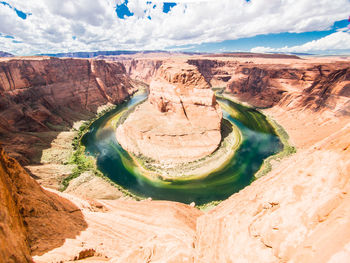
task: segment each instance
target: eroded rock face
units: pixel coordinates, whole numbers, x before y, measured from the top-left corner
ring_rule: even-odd
[[[131,79],[127,76],[123,64],[115,62],[110,63],[100,60],[47,58],[33,58],[23,59],[8,59],[0,62],[0,139],[9,153],[23,164],[38,163],[42,149],[49,146],[52,139],[56,137],[57,133],[71,127],[74,121],[91,118],[95,114],[98,107],[108,103],[119,103],[132,94],[134,90]]]
[[[210,154],[219,146],[221,139],[221,134],[220,130],[221,126],[222,112],[209,85],[195,67],[187,64],[163,64],[159,69],[156,76],[152,81],[150,87],[150,94],[148,100],[141,105],[137,106],[136,110],[128,116],[127,120],[117,128],[117,139],[123,148],[137,155],[142,155],[164,163],[175,163],[192,161],[203,157]]]
[[[207,82],[213,87],[225,88],[225,91],[233,94],[238,100],[246,102],[253,106],[260,108],[266,108],[280,105],[311,108],[316,111],[322,110],[326,108],[331,109],[335,109],[342,115],[350,115],[349,108],[350,103],[346,101],[349,97],[350,84],[349,77],[349,71],[350,63],[346,60],[334,58],[306,59],[298,59],[294,56],[269,56],[265,59],[265,55],[256,57],[251,54],[241,57],[238,53],[230,58],[221,54],[199,57],[192,57],[186,60],[188,64],[196,66]],[[132,62],[122,61],[127,67],[131,76],[137,76],[139,79],[143,77],[148,82],[151,77],[154,76],[155,68],[152,64],[150,59],[139,59],[135,65]]]
[[[22,216],[20,215],[19,208],[16,203],[18,196],[16,193],[16,188],[12,181],[11,174],[7,172],[8,161],[7,157],[1,147],[0,150],[0,212],[1,216],[0,223],[0,262],[32,262],[30,252],[29,243],[27,237],[27,232],[24,226]]]
[[[232,196],[210,212],[203,213],[194,208],[174,202],[145,201],[141,202],[117,200],[96,202],[93,206],[86,201],[63,193],[58,194],[74,202],[75,206],[68,201],[41,190],[15,160],[0,153],[0,216],[0,225],[5,234],[0,231],[0,261],[5,263],[11,253],[16,254],[12,258],[16,262],[30,261],[28,241],[34,245],[34,255],[51,250],[35,258],[35,262],[50,262],[71,261],[83,254],[93,250],[96,262],[230,262],[348,262],[350,257],[350,202],[349,198],[350,184],[350,124],[348,116],[349,105],[349,65],[331,64],[320,67],[313,65],[294,65],[248,64],[236,64],[232,61],[232,67],[214,63],[212,68],[208,67],[208,76],[213,84],[226,70],[233,79],[226,91],[232,91],[236,97],[263,108],[265,101],[273,108],[265,111],[286,129],[291,140],[298,149],[296,154],[275,163],[271,172]],[[161,107],[167,110],[161,113],[156,103],[147,105],[161,115],[175,115],[171,110],[179,107],[175,102],[171,108],[169,103],[160,102]],[[33,145],[26,137],[17,137],[17,143]],[[73,235],[49,236],[57,229]],[[72,219],[82,211],[86,222]],[[27,236],[24,221],[30,225],[32,233]],[[282,92],[281,96],[274,97],[274,90]],[[269,101],[268,93],[277,102]],[[87,222],[88,228],[77,235],[84,227]],[[46,247],[51,242],[57,242],[54,246]],[[61,200],[62,206],[57,204],[56,199]],[[54,221],[58,216],[62,221]],[[205,67],[207,62],[201,62]]]
[[[301,150],[291,157],[283,160],[273,171],[234,195],[204,216],[199,218],[197,222],[197,238],[196,245],[197,251],[195,262],[199,263],[212,262],[305,262],[348,262],[350,254],[349,250],[350,238],[349,226],[350,222],[350,207],[349,202],[350,178],[350,140],[349,136],[350,126],[348,121],[348,125],[309,148]]]
[[[32,178],[28,174],[15,159],[9,157],[0,145],[0,216],[1,214],[0,226],[0,262],[32,262],[30,254],[41,254],[50,250],[63,244],[66,238],[74,238],[81,231],[87,227],[86,223],[80,210],[73,204],[69,201],[55,194],[45,190]]]
[[[152,60],[147,59],[145,60],[141,60],[134,59],[130,60],[121,60],[124,65],[126,69],[126,71],[130,76],[133,79],[139,80],[149,84],[156,73],[158,68],[162,65],[164,61],[160,59]]]

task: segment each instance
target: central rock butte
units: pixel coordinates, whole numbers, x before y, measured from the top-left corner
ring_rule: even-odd
[[[220,107],[216,101],[214,93],[204,78],[199,72],[196,67],[182,62],[181,65],[167,63],[162,65],[158,70],[156,75],[150,85],[150,92],[148,100],[137,107],[117,129],[116,135],[118,141],[124,149],[140,157],[147,157],[162,163],[175,163],[190,162],[209,155],[217,149],[221,141],[221,128],[222,112]]]

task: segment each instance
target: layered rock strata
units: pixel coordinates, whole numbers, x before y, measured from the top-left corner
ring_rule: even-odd
[[[219,145],[221,140],[221,125],[222,113],[220,107],[216,101],[215,96],[209,85],[195,67],[185,64],[163,64],[158,70],[157,74],[150,84],[150,92],[148,100],[137,107],[117,129],[116,135],[118,141],[123,148],[137,156],[141,155],[163,163],[169,163],[190,162],[208,155],[215,151]]]
[[[119,103],[132,94],[135,90],[132,82],[126,74],[124,66],[120,63],[108,63],[102,60],[72,59],[65,59],[38,57],[30,57],[25,59],[11,58],[0,60],[0,139],[9,153],[24,164],[31,163],[39,163],[42,149],[49,147],[51,141],[57,136],[58,132],[69,129],[75,121],[90,118],[95,115],[99,106],[109,103]]]
[[[221,76],[229,76],[232,81],[226,90],[232,92],[236,98],[249,102],[259,107],[274,106],[264,111],[284,127],[297,147],[297,153],[274,164],[271,172],[222,203],[216,209],[203,213],[192,207],[173,202],[146,201],[142,202],[116,200],[112,201],[86,201],[64,193],[53,195],[39,188],[18,163],[1,152],[0,157],[0,227],[0,262],[28,262],[30,250],[28,244],[34,244],[32,255],[47,253],[35,256],[35,262],[65,262],[86,257],[86,262],[257,262],[322,262],[337,263],[349,261],[350,228],[349,181],[350,177],[349,104],[349,62],[329,63],[328,59],[321,62],[312,60],[262,61],[252,63],[233,59],[210,67],[205,61],[200,67],[207,67],[207,77],[211,83],[219,83],[223,88],[225,83]],[[88,227],[81,220],[71,222],[67,217],[77,215],[81,210]],[[306,74],[291,80],[290,73],[300,70]],[[33,144],[24,137],[17,136],[19,142],[26,146]],[[258,74],[259,70],[251,70],[249,74],[243,68],[255,68],[268,72]],[[65,209],[56,203],[57,199],[70,205]],[[55,236],[55,230],[73,234]],[[62,221],[53,221],[60,216]],[[46,197],[57,196],[53,200]],[[17,100],[18,105],[25,102]],[[276,74],[271,74],[274,67]],[[249,85],[238,85],[245,82]],[[44,203],[50,206],[40,206]]]
[[[258,58],[246,59],[234,59],[230,60],[224,59],[190,59],[188,63],[195,65],[206,79],[214,87],[221,87],[235,96],[241,101],[247,102],[255,107],[264,108],[272,107],[276,105],[280,105],[311,108],[315,111],[326,108],[337,111],[341,114],[349,114],[349,110],[350,70],[349,71],[350,63],[344,59],[330,58],[301,60],[292,57],[289,59],[268,59],[266,60]]]
[[[223,88],[229,93],[233,94],[238,100],[246,102],[253,106],[261,108],[267,108],[282,104],[288,107],[306,107],[318,110],[325,108],[337,110],[341,114],[349,114],[349,72],[350,62],[345,58],[315,58],[301,59],[294,56],[269,56],[268,58],[256,57],[252,54],[240,58],[240,54],[233,54],[230,58],[225,55],[217,55],[208,56],[194,56],[187,58],[178,58],[179,61],[186,61],[188,64],[196,66],[207,82],[213,87]],[[148,82],[155,76],[156,70],[165,60],[141,58],[129,61],[123,61],[131,75]]]

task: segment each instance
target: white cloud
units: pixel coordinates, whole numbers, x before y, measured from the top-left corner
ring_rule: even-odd
[[[288,46],[280,48],[260,47],[251,48],[251,52],[263,53],[274,52],[296,52],[303,53],[307,52],[311,53],[323,51],[339,51],[343,50],[349,52],[350,50],[350,32],[347,30],[343,31],[339,31],[322,38],[308,42],[302,45],[289,47]]]
[[[252,0],[248,3],[244,0],[226,0],[208,1],[180,0],[167,14],[163,13],[161,0],[152,1],[157,4],[156,9],[145,0],[129,0],[128,7],[135,15],[124,19],[118,19],[115,9],[116,3],[122,3],[122,0],[8,0],[11,5],[24,12],[33,13],[24,20],[19,18],[13,10],[6,6],[0,4],[0,33],[13,36],[17,40],[23,43],[15,43],[10,39],[0,38],[0,50],[6,51],[20,55],[27,54],[76,51],[135,49],[163,49],[170,46],[191,45],[206,42],[214,42],[263,34],[285,32],[300,32],[330,29],[334,22],[347,18],[350,7],[350,0],[323,0],[315,1],[293,0]],[[151,21],[146,16],[151,16]]]

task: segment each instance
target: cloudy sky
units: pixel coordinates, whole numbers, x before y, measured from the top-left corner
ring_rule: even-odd
[[[0,0],[0,50],[19,55],[30,55],[44,53],[109,50],[160,50],[214,52],[245,51],[260,52],[291,52],[321,54],[350,54],[350,28],[348,20],[350,13],[350,0],[202,0],[180,0],[176,2],[129,0]]]

